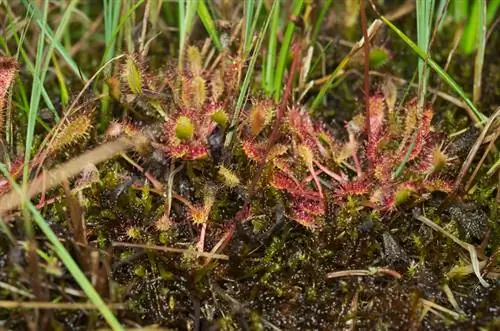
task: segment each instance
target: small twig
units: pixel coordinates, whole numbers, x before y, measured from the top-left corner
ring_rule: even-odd
[[[471,149],[466,159],[463,164],[461,169],[454,184],[453,191],[456,195],[458,193],[461,183],[465,176],[472,163],[475,156],[479,149],[491,126],[492,126],[496,119],[500,114],[500,107],[498,107],[494,114],[489,118],[482,131],[475,143]]]
[[[420,299],[420,300],[422,304],[423,305],[427,307],[432,308],[445,313],[451,316],[455,319],[459,319],[460,318],[460,314],[447,308],[437,304],[431,301],[424,299]]]
[[[331,272],[326,274],[325,278],[328,279],[344,277],[361,276],[366,276],[381,275],[390,276],[396,279],[401,279],[402,275],[396,271],[391,269],[385,268],[374,268],[370,269],[365,269],[347,270]]]
[[[136,244],[130,243],[113,241],[112,244],[113,247],[123,247],[136,248],[153,250],[174,253],[178,253],[182,254],[186,253],[190,253],[200,256],[198,257],[203,257],[215,259],[225,260],[229,260],[229,256],[221,254],[216,254],[205,252],[199,252],[188,249],[184,249],[164,246]]]
[[[83,303],[71,302],[65,303],[43,302],[22,302],[2,300],[0,302],[0,308],[9,309],[46,309],[69,310],[96,310],[99,308],[91,303]],[[122,303],[107,303],[106,305],[111,309],[116,309],[121,310],[126,308],[126,305]]]
[[[468,192],[469,189],[472,184],[472,183],[480,169],[484,161],[493,147],[494,147],[496,140],[500,134],[500,130],[495,133],[493,138],[489,143],[483,154],[483,155],[477,164],[474,170],[466,184],[464,190],[464,192]]]
[[[17,288],[7,283],[0,281],[0,288],[1,288],[9,292],[17,294],[31,299],[35,298],[35,296],[33,294]]]

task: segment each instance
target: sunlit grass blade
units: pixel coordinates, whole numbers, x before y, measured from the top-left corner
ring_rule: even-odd
[[[434,0],[416,0],[417,26],[417,39],[418,47],[428,52],[432,28],[432,20],[434,8]],[[427,58],[418,58],[418,78],[419,84],[418,103],[420,107],[423,107],[425,100],[425,96],[427,89],[429,70],[427,66]]]
[[[114,56],[115,50],[116,39],[114,34],[115,28],[118,24],[119,19],[120,15],[121,5],[121,1],[103,0],[104,20],[105,51],[102,62],[106,62]]]
[[[263,27],[260,32],[249,63],[244,79],[242,86],[241,86],[234,112],[233,113],[230,127],[235,127],[239,118],[239,115],[244,105],[247,98],[247,92],[249,88],[252,78],[254,68],[261,49],[263,40],[274,12],[279,5],[279,1],[274,1],[268,16]],[[232,130],[226,135],[226,139],[224,145],[229,146],[233,140],[234,130]]]
[[[34,221],[52,245],[54,250],[70,273],[89,299],[98,309],[113,330],[124,330],[120,323],[84,274],[70,254],[60,241],[49,225],[48,225],[34,205],[27,199],[25,199],[24,204],[32,215]],[[23,197],[24,197],[22,190],[17,183],[13,180],[4,164],[0,164],[0,172],[9,179],[11,185],[16,192]]]
[[[467,22],[465,26],[464,33],[460,43],[461,49],[465,54],[471,54],[476,50],[477,42],[480,32],[481,20],[485,20],[484,24],[489,25],[493,20],[500,5],[500,0],[484,1],[486,0],[473,0],[471,8],[469,8],[468,1],[452,1],[456,9],[456,19],[459,18],[463,19],[467,17]],[[483,6],[487,6],[485,18],[481,19],[480,16],[484,10]]]
[[[275,100],[279,100],[281,94],[281,90],[283,85],[283,79],[284,73],[286,66],[292,39],[295,31],[295,22],[290,21],[287,25],[281,46],[278,58],[274,80],[274,94]],[[291,14],[293,18],[294,17],[299,15],[302,9],[305,0],[294,0]]]
[[[122,1],[103,0],[104,32],[105,50],[100,63],[106,62],[114,56],[116,49],[116,36],[114,33],[117,26],[120,15]],[[108,95],[109,91],[108,87],[105,83],[102,87],[102,92],[105,97],[101,100],[100,118],[99,121],[100,130],[103,130],[107,125],[109,121],[109,104],[110,100]],[[112,68],[107,68],[107,73],[108,75]]]
[[[474,71],[473,98],[473,102],[477,104],[479,102],[481,95],[481,88],[482,72],[483,68],[486,45],[486,12],[487,10],[486,1],[482,1],[479,5],[478,15],[477,36],[477,51],[475,60]]]
[[[268,47],[264,65],[265,69],[265,73],[264,77],[263,82],[264,87],[268,94],[268,95],[272,95],[274,88],[274,73],[276,62],[276,55],[278,39],[278,33],[280,14],[280,5],[279,2],[275,9],[272,13],[271,22],[271,26],[269,31],[268,42]]]
[[[258,24],[261,10],[263,4],[263,0],[256,0],[258,1],[256,7],[256,9],[251,19],[250,18],[251,24],[249,27],[249,30],[245,32],[245,53],[249,51],[252,45],[253,38],[257,24]],[[248,1],[253,3],[255,1]],[[246,20],[249,18],[245,18]]]
[[[461,87],[454,81],[452,77],[437,64],[432,58],[428,57],[428,55],[425,51],[421,49],[407,36],[393,24],[385,17],[381,14],[380,19],[404,41],[417,55],[424,59],[428,58],[427,59],[428,64],[445,82],[447,84],[458,94],[472,111],[475,117],[474,120],[477,122],[484,123],[486,120],[486,116],[481,113],[474,105],[473,103],[467,96]]]
[[[182,68],[184,57],[184,51],[186,46],[186,42],[188,39],[192,29],[198,6],[198,0],[179,0],[178,4],[179,14],[179,18],[178,22],[179,26],[179,68]]]
[[[214,21],[210,12],[204,0],[198,0],[198,7],[197,9],[198,15],[205,28],[209,34],[214,44],[218,50],[222,50],[222,45],[220,41],[219,37]]]
[[[243,2],[245,3],[244,7],[245,24],[244,41],[244,47],[245,53],[249,49],[251,41],[250,33],[252,22],[254,7],[254,0],[247,0]]]

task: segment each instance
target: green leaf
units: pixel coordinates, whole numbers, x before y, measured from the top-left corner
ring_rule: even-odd
[[[211,14],[206,5],[205,0],[198,0],[198,15],[205,28],[209,34],[211,38],[218,50],[222,50],[222,44],[221,44],[215,24]]]

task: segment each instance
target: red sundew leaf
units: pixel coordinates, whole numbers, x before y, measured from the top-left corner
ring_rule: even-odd
[[[384,154],[380,156],[375,160],[373,176],[380,182],[387,182],[391,180],[392,172],[393,167],[394,169],[394,160],[391,156]]]
[[[324,215],[324,201],[318,201],[296,198],[298,199],[293,200],[291,204],[292,213],[291,218],[297,222],[302,225],[310,228],[314,228],[318,226],[317,222],[318,218]]]
[[[426,108],[423,113],[422,117],[421,122],[417,130],[415,141],[414,145],[408,160],[409,161],[413,160],[419,156],[425,146],[429,141],[430,132],[430,126],[433,115],[432,108]],[[401,162],[403,160],[411,145],[412,144],[408,143],[407,147],[400,152],[398,156],[398,162]]]
[[[412,170],[424,174],[429,174],[433,172],[434,166],[434,150],[438,147],[435,145],[430,146],[430,145],[426,144],[421,151],[419,156],[417,160],[411,166]]]
[[[14,57],[0,57],[0,133],[3,129],[4,115],[4,108],[6,103],[7,95],[9,89],[13,82],[15,75],[17,71],[17,63]]]
[[[278,169],[292,180],[293,180],[297,187],[301,184],[300,183],[293,175],[293,171],[292,166],[293,168],[293,162],[288,158],[273,158],[272,161],[275,167]]]
[[[152,146],[166,153],[170,157],[176,159],[191,160],[195,160],[203,158],[208,156],[208,148],[203,145],[196,142],[192,142],[184,143],[172,146],[165,145],[153,142]]]
[[[244,140],[242,143],[242,148],[245,153],[247,157],[254,161],[260,162],[264,159],[265,155],[265,147],[261,146],[261,145],[256,143],[253,139],[247,139],[249,140]]]
[[[383,128],[385,112],[385,101],[382,94],[376,94],[369,98],[370,116],[370,130],[368,139],[367,154],[368,158],[373,161],[376,159],[377,145],[379,140],[381,139]]]
[[[410,155],[409,160],[413,160],[421,153],[422,149],[426,142],[426,139],[429,133],[430,129],[430,125],[432,118],[433,114],[431,109],[427,108],[424,112],[421,124],[418,131],[416,141],[413,149]]]
[[[278,172],[274,172],[270,181],[270,185],[276,189],[279,190],[283,190],[285,191],[292,190],[296,189],[298,185],[288,176],[284,173],[280,171],[276,171]]]
[[[317,217],[317,216],[321,216],[324,215],[324,202],[325,201],[321,200],[300,199],[297,203],[293,204],[295,206],[294,207],[298,208],[309,215]]]
[[[0,196],[9,191],[10,191],[10,185],[8,180],[3,178],[4,177],[0,177]]]
[[[346,197],[349,196],[356,196],[368,194],[370,191],[370,185],[364,180],[355,180],[357,181],[353,181],[341,184],[339,188],[337,190],[335,194],[336,197],[341,199]]]
[[[311,119],[307,112],[301,112],[299,108],[294,107],[289,110],[288,117],[288,122],[293,133],[297,135],[302,139],[304,143],[307,143],[307,140],[311,140],[310,137],[315,135],[315,130]]]
[[[202,224],[207,222],[208,218],[208,213],[207,209],[203,206],[192,206],[194,207],[189,210],[189,216],[193,222],[193,223],[198,224]]]
[[[453,186],[452,182],[444,180],[445,179],[439,178],[435,178],[431,179],[428,179],[424,181],[422,185],[424,189],[431,192],[436,191],[438,191],[446,193],[450,193],[452,190]]]

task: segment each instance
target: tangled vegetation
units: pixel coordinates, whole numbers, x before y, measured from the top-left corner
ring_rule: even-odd
[[[497,141],[499,133],[498,74],[491,75],[499,66],[495,51],[500,41],[495,14],[500,1],[471,1],[472,19],[458,15],[470,9],[447,1],[409,1],[399,5],[347,0],[338,4],[331,1],[308,2],[248,1],[231,8],[227,1],[103,1],[103,13],[75,1],[37,4],[24,0],[19,3],[0,2],[0,14],[5,14],[0,47],[0,326],[9,329],[67,329],[132,328],[208,330],[369,329],[485,329],[499,327],[500,300],[498,288],[500,231],[497,206],[500,200]],[[410,41],[416,20],[418,42]],[[461,28],[452,42],[446,33]],[[93,51],[94,31],[102,35]],[[170,41],[157,39],[164,34]]]

